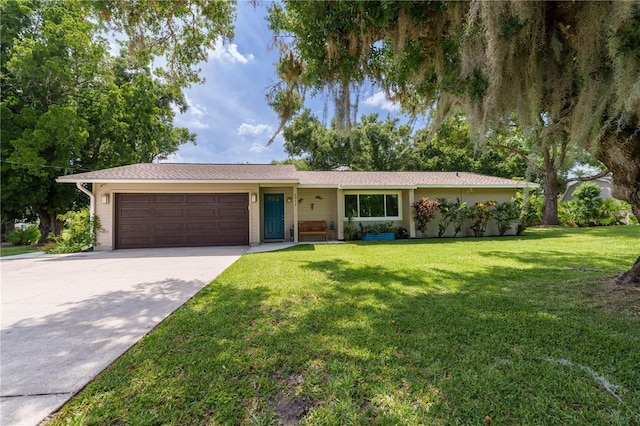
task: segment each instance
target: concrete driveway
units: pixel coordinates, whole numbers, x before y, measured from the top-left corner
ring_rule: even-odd
[[[0,425],[35,425],[56,410],[93,378],[171,313],[188,300],[247,251],[247,247],[210,247],[200,248],[122,250],[59,256],[45,255],[23,258],[0,259],[1,287],[0,362]]]

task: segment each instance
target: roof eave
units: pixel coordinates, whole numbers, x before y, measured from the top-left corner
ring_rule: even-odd
[[[74,183],[78,182],[82,183],[119,184],[156,184],[160,183],[165,184],[297,184],[298,180],[286,179],[282,180],[272,179],[237,179],[222,180],[220,179],[214,180],[178,179],[174,180],[170,179],[106,179],[94,178],[84,179],[80,178],[74,179],[57,178],[55,182],[62,183]]]
[[[417,185],[393,185],[389,184],[381,185],[356,185],[351,184],[347,185],[338,185],[338,188],[344,190],[354,190],[367,189],[376,190],[374,189],[383,190],[413,190],[417,189]]]
[[[534,183],[528,183],[524,182],[521,184],[418,184],[416,188],[458,188],[469,189],[473,188],[482,189],[510,188],[513,189],[529,187],[538,187],[541,185]]]

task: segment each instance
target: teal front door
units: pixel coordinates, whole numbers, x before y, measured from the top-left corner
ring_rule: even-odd
[[[284,239],[284,194],[264,194],[264,240],[277,239]]]

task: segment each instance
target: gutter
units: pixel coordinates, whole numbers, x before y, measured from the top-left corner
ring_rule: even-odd
[[[232,179],[228,180],[192,179],[178,179],[174,180],[158,179],[122,179],[84,178],[80,181],[73,179],[66,179],[62,177],[55,180],[59,183],[75,183],[112,184],[272,184],[270,185],[277,184],[298,184],[298,180],[294,179],[285,179],[281,180],[275,179],[268,179],[264,180],[254,179]],[[71,177],[72,175],[67,175]]]
[[[95,220],[95,195],[84,187],[80,181],[76,182],[76,187],[82,192],[88,196],[90,201],[90,205],[89,209],[90,215],[90,220],[92,224]],[[94,226],[90,226],[91,239],[95,241]]]

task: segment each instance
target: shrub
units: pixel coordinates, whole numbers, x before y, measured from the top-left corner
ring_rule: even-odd
[[[494,214],[494,209],[497,204],[495,201],[485,201],[476,203],[466,209],[466,217],[471,220],[470,230],[471,228],[474,232],[474,236],[479,237],[483,236],[486,231],[486,227],[489,221]]]
[[[531,189],[527,191],[518,191],[516,194],[516,201],[518,204],[521,211],[520,219],[517,226],[516,234],[519,235],[527,228],[533,226],[540,225],[542,218],[542,212],[543,198],[536,189],[532,190]]]
[[[439,229],[438,236],[442,237],[446,231],[450,224],[454,224],[454,237],[461,231],[463,223],[466,203],[462,202],[458,199],[454,202],[444,198],[438,198],[439,210],[441,215],[438,227]]]
[[[499,234],[501,236],[505,234],[511,227],[513,222],[519,219],[521,215],[521,210],[516,200],[512,200],[496,205],[494,213],[494,217],[497,223]]]
[[[599,211],[599,221],[601,225],[628,225],[637,222],[634,215],[632,214],[630,205],[624,201],[609,198],[602,201]]]
[[[87,250],[97,245],[96,236],[99,227],[97,218],[92,219],[88,209],[84,209],[79,211],[70,211],[59,217],[65,221],[65,228],[60,237],[54,237],[55,246],[47,251],[50,253],[72,253]]]
[[[602,199],[600,198],[601,188],[596,184],[591,182],[587,182],[582,184],[574,191],[573,195],[578,208],[580,212],[580,222],[579,226],[595,226],[599,224],[600,208],[602,204]]]
[[[356,214],[356,212],[352,210],[347,215],[347,221],[345,225],[344,226],[344,240],[347,241],[353,240],[355,238],[356,234],[353,223],[353,218]]]
[[[11,231],[7,232],[6,237],[5,235],[6,240],[14,245],[20,246],[23,245],[30,245],[38,242],[40,238],[40,232],[36,225],[30,225],[24,229],[15,229]]]
[[[436,200],[430,200],[426,197],[422,197],[421,199],[412,203],[413,213],[414,219],[416,224],[416,228],[421,232],[423,236],[427,236],[427,226],[430,221],[434,218],[439,209],[439,202]]]
[[[359,225],[361,234],[376,233],[387,233],[394,232],[393,222],[389,222],[385,223],[382,223],[363,226],[361,222]]]
[[[409,233],[407,229],[403,227],[398,227],[396,231],[396,238],[399,239],[405,239],[409,238]]]
[[[567,226],[574,227],[600,226],[617,225],[626,225],[636,223],[635,218],[628,203],[619,200],[611,199],[602,200],[598,198],[597,199],[585,198],[560,203],[558,209],[558,213],[560,221]]]
[[[567,226],[572,227],[576,227],[581,226],[582,220],[582,213],[579,205],[577,201],[573,200],[573,201],[560,202],[558,206],[558,218],[560,222]]]

